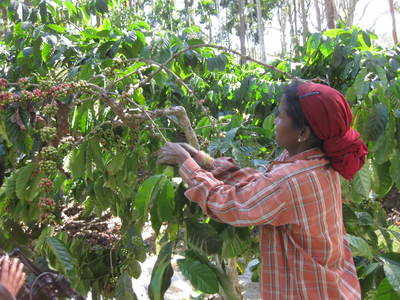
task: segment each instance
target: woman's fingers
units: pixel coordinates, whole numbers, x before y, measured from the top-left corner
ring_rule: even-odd
[[[0,279],[2,279],[8,274],[9,270],[9,260],[8,256],[4,256],[6,257],[3,257],[1,266],[1,270]]]
[[[18,279],[19,280],[20,280],[23,274],[23,267],[24,267],[22,263],[20,262],[18,262],[18,268],[17,266],[16,276]]]
[[[14,296],[16,296],[18,292],[24,283],[26,276],[23,270],[23,264],[16,258],[11,259],[7,256],[0,259],[1,266],[0,279],[0,283]]]
[[[15,276],[16,274],[17,269],[19,260],[17,258],[13,258],[11,261],[11,263],[9,271],[12,276]]]
[[[19,282],[18,285],[17,292],[18,294],[18,292],[25,282],[26,277],[26,273],[23,272]]]

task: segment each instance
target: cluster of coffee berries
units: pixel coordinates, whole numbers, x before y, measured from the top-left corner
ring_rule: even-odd
[[[56,148],[52,146],[47,146],[43,148],[42,149],[40,153],[41,153],[42,158],[52,160],[54,160],[58,158],[58,152]]]
[[[25,77],[24,78],[20,78],[18,81],[19,84],[24,84],[28,83],[29,79],[30,78]]]
[[[39,200],[39,207],[46,210],[52,210],[55,206],[55,201],[51,198],[45,197],[41,197]]]
[[[91,90],[90,84],[88,82],[81,80],[80,81],[72,83],[72,85],[75,89],[76,91],[83,92],[90,92]]]
[[[23,78],[20,78],[17,83],[18,83],[20,87],[25,88],[28,86],[29,82],[29,78],[25,78],[27,77]]]
[[[8,81],[6,79],[2,78],[0,78],[0,89],[4,89],[8,87]]]
[[[35,99],[35,94],[34,96],[33,92],[27,90],[23,90],[21,93],[20,98],[21,101],[30,101],[34,99]]]
[[[53,161],[49,160],[44,160],[39,162],[39,167],[40,171],[41,171],[46,174],[52,174],[56,172],[57,170],[57,163]]]
[[[41,223],[45,223],[49,224],[50,223],[55,223],[56,218],[53,214],[46,212],[47,213],[43,213],[39,218],[39,222]]]
[[[17,96],[16,94],[9,92],[0,92],[0,104],[3,105],[9,104],[11,102],[19,100],[18,94]]]
[[[41,137],[43,141],[49,141],[53,140],[56,136],[56,128],[47,126],[48,127],[43,127],[40,132]]]
[[[59,97],[57,98],[62,98],[73,92],[74,88],[74,85],[69,83],[64,83],[62,84],[61,84],[54,86],[47,91],[48,96],[49,96],[53,98]]]
[[[42,112],[46,115],[50,116],[54,116],[56,115],[58,111],[58,107],[56,103],[50,103],[52,104],[48,104],[43,107]]]
[[[51,192],[51,189],[52,191],[54,185],[52,180],[46,177],[40,180],[39,186],[41,190],[47,192]]]

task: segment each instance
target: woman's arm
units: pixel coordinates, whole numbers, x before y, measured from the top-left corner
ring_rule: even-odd
[[[230,184],[217,179],[212,173],[202,169],[193,159],[189,158],[182,165],[180,169],[180,173],[183,179],[190,187],[185,194],[191,201],[198,203],[205,213],[222,222],[230,224],[234,226],[249,226],[254,225],[269,224],[277,226],[290,223],[294,221],[293,212],[288,201],[289,197],[287,190],[282,187],[279,174],[267,176],[253,169],[248,168],[244,169],[238,169],[231,174]]]

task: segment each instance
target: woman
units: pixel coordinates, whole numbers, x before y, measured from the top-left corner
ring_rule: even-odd
[[[0,300],[14,300],[25,281],[25,274],[23,271],[23,264],[19,262],[19,260],[15,258],[11,260],[8,256],[4,256],[0,258]]]
[[[204,213],[222,222],[236,226],[260,225],[260,245],[262,266],[261,273],[261,291],[262,299],[360,299],[360,288],[351,253],[344,237],[340,175],[347,179],[351,179],[364,163],[367,150],[356,131],[350,128],[352,116],[349,106],[343,95],[334,89],[320,84],[296,82],[285,89],[284,95],[278,109],[276,120],[276,143],[285,149],[281,156],[264,173],[250,168],[240,169],[231,158],[221,158],[213,160],[204,153],[179,144],[169,143],[160,151],[160,163],[179,164],[180,174],[189,187],[185,194],[190,200],[199,204]],[[208,166],[209,172],[201,167]]]

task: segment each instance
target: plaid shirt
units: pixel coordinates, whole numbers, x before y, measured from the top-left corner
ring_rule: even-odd
[[[312,149],[291,157],[285,151],[264,173],[251,168],[239,168],[230,157],[215,159],[214,168],[210,171],[203,170],[192,158],[187,159],[180,168],[180,174],[189,187],[185,194],[190,200],[196,202],[206,214],[221,222],[236,226],[260,226],[260,246],[262,266],[261,273],[261,294],[263,300],[278,299],[286,300],[291,299],[361,299],[360,288],[351,252],[344,238],[345,232],[343,224],[341,190],[339,174],[329,166],[329,162],[320,150]]]

